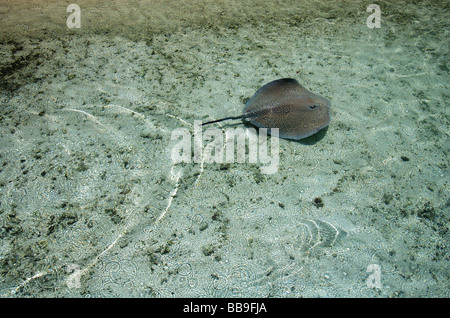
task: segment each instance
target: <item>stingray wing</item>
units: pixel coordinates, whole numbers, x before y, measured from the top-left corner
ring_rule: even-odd
[[[294,79],[288,78],[283,79],[275,80],[263,86],[249,99],[245,105],[243,112],[244,114],[247,113],[258,111],[272,107],[276,104],[280,104],[280,100],[281,101],[295,97],[307,96],[307,95],[312,93],[302,86]]]

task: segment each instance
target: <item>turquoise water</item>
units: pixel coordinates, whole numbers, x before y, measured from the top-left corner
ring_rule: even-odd
[[[153,10],[130,10],[123,1],[110,5],[81,3],[81,29],[69,30],[61,16],[67,9],[51,3],[37,11],[23,3],[15,7],[1,6],[0,213],[0,295],[8,297],[449,297],[449,253],[448,86],[448,2],[432,1],[413,5],[406,2],[381,3],[380,29],[367,27],[367,3],[353,1],[337,6],[317,1],[289,1],[281,8],[269,1],[251,10],[250,1],[201,5],[189,0],[176,10],[171,3],[149,6]],[[244,161],[209,162],[204,155],[195,157],[194,120],[206,121],[240,114],[244,103],[263,84],[285,76],[297,79],[304,87],[331,100],[331,124],[327,130],[300,142],[278,139],[277,172],[264,174],[262,161],[250,162],[248,147]],[[172,133],[182,130],[192,146],[191,162],[173,162],[173,150],[179,141]],[[224,139],[229,125],[214,126]],[[251,129],[237,121],[231,128]],[[224,149],[225,144],[219,143],[216,150]]]

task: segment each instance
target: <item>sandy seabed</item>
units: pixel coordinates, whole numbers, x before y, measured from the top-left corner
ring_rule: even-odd
[[[68,30],[64,20],[68,13],[52,1],[35,2],[33,8],[24,1],[1,4],[0,89],[0,296],[10,297],[449,297],[449,145],[448,2],[426,1],[417,4],[381,2],[381,28],[368,29],[366,5],[353,1],[336,8],[318,1],[286,1],[289,10],[269,1],[252,11],[250,0],[201,5],[201,1],[185,1],[182,8],[172,8],[173,2],[147,1],[152,12],[118,2],[110,8],[100,0],[94,9],[87,0],[79,4],[88,19],[79,30]],[[300,142],[279,139],[279,172],[261,175],[261,164],[237,163],[172,163],[173,131],[183,127],[193,132],[194,120],[209,120],[241,114],[243,104],[263,84],[281,77],[296,78],[302,85],[332,101],[332,123],[326,131]],[[121,22],[115,28],[97,17]]]

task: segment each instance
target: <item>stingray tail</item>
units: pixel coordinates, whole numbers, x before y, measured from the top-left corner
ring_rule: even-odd
[[[215,123],[227,120],[233,120],[240,119],[248,117],[248,115],[246,114],[242,115],[233,117],[228,117],[220,119],[207,122],[203,123],[202,122],[202,126],[209,124]]]

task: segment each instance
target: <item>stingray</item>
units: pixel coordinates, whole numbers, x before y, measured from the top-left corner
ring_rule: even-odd
[[[269,134],[271,128],[279,128],[279,137],[287,139],[299,140],[311,136],[329,125],[330,121],[330,101],[325,98],[311,92],[302,86],[295,79],[287,78],[272,81],[260,88],[245,104],[242,115],[232,117],[228,117],[203,123],[202,126],[227,120],[243,119],[260,128],[268,128]]]

